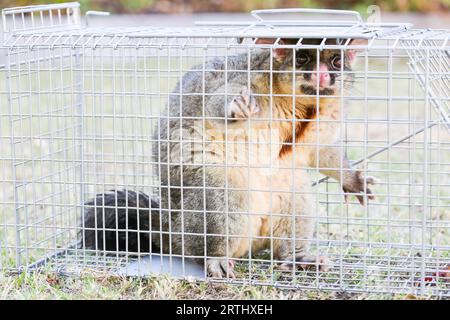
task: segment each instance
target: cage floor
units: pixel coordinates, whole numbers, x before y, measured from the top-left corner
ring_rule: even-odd
[[[164,255],[144,255],[139,258],[127,255],[106,255],[101,253],[91,254],[84,253],[79,250],[67,251],[49,258],[46,262],[46,266],[62,274],[80,274],[86,271],[104,273],[113,275],[149,277],[165,274],[178,278],[202,281],[206,280],[219,282],[266,285],[295,289],[311,289],[354,292],[389,293],[410,293],[418,295],[430,295],[440,297],[450,297],[450,257],[444,257],[442,252],[431,251],[421,252],[416,249],[386,248],[340,248],[328,247],[327,250],[320,249],[332,262],[332,268],[326,272],[311,270],[281,271],[276,263],[270,262],[264,254],[251,259],[237,260],[234,271],[236,278],[216,278],[206,277],[204,267],[191,259]]]

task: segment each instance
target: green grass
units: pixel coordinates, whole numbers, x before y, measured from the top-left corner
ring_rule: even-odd
[[[129,278],[86,273],[79,277],[65,277],[51,272],[29,273],[23,273],[17,276],[13,276],[0,272],[0,299],[71,299],[131,299],[186,299],[193,300],[216,299],[230,300],[245,299],[292,299],[296,300],[323,299],[353,299],[357,300],[374,299],[428,299],[432,297],[418,297],[413,295],[399,294],[395,295],[385,294],[357,294],[338,292],[307,290],[285,290],[267,286],[248,286],[211,283],[201,283],[182,280],[175,280],[167,277],[151,278]]]

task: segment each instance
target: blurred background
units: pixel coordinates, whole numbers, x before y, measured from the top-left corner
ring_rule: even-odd
[[[294,7],[329,8],[357,10],[364,14],[368,6],[373,5],[378,5],[383,11],[404,12],[409,11],[427,13],[432,12],[439,13],[448,12],[450,7],[450,0],[244,0],[138,0],[79,0],[83,10],[105,10],[116,13],[183,13],[206,12],[247,12],[254,9],[283,8]],[[19,6],[35,4],[63,2],[68,2],[61,0],[1,0],[3,7]]]
[[[170,26],[185,26],[190,25],[197,20],[249,20],[248,12],[255,9],[286,8],[300,7],[305,8],[320,8],[349,9],[358,11],[365,18],[373,13],[372,5],[377,5],[381,11],[381,22],[412,22],[416,27],[427,28],[450,28],[450,0],[77,0],[81,5],[82,11],[93,10],[108,11],[116,15],[108,18],[97,17],[92,21],[99,26],[132,26],[147,25]],[[0,0],[0,8],[38,4],[44,4],[71,1],[69,0]],[[176,19],[171,19],[166,15],[177,15]]]

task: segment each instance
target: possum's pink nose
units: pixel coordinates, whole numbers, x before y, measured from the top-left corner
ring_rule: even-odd
[[[326,87],[330,85],[330,76],[328,72],[329,70],[327,65],[323,63],[320,63],[318,72],[319,74],[319,86],[323,88],[324,87]],[[317,73],[312,73],[311,78],[315,85],[317,82]]]

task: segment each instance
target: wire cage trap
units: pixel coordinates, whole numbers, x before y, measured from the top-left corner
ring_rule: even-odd
[[[116,274],[147,276],[163,273],[205,280],[327,290],[429,294],[441,297],[450,297],[450,73],[450,30],[415,29],[410,24],[366,24],[356,11],[298,9],[253,11],[251,22],[202,22],[191,28],[98,28],[82,26],[78,3],[3,9],[3,40],[0,46],[1,110],[1,155],[0,268],[16,272],[42,267],[71,274],[90,269]],[[363,186],[353,190],[347,181],[357,181]],[[334,150],[331,156],[323,150]]]

